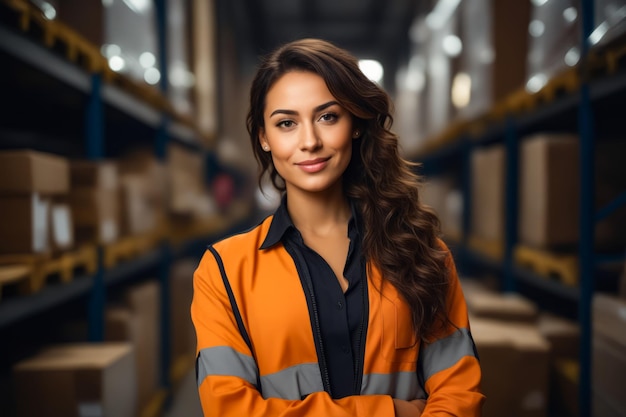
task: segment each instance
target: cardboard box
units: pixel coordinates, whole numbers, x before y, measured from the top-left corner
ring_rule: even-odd
[[[70,164],[70,183],[72,189],[79,188],[91,188],[109,190],[115,190],[119,187],[117,167],[116,164],[110,161],[98,162],[83,160],[73,160]]]
[[[521,243],[535,247],[546,248],[565,245],[570,245],[578,240],[579,199],[579,145],[577,137],[570,135],[537,135],[523,141],[521,145],[520,159],[518,236]]]
[[[170,276],[170,296],[171,304],[170,308],[171,316],[171,355],[174,360],[182,356],[195,356],[196,346],[196,336],[190,314],[190,308],[193,295],[193,275],[198,263],[196,259],[183,259],[178,261],[172,266]]]
[[[463,50],[461,56],[460,73],[466,74],[471,79],[468,105],[458,110],[462,118],[474,118],[488,111],[496,102],[500,101],[516,90],[523,88],[526,81],[526,64],[528,45],[528,27],[530,19],[530,2],[525,1],[507,2],[492,0],[472,0],[459,4],[461,16],[461,39],[463,39]]]
[[[474,316],[510,322],[535,323],[538,317],[538,308],[533,302],[519,294],[515,293],[500,293],[486,291],[482,292],[475,292],[467,295],[466,299],[468,310]]]
[[[506,154],[504,145],[494,145],[484,148],[480,148],[473,151],[471,157],[471,191],[472,195],[471,202],[472,208],[470,229],[473,236],[491,242],[504,242],[505,212],[505,160]]]
[[[112,189],[80,187],[72,189],[69,196],[69,200],[72,211],[72,216],[76,241],[82,243],[100,243],[105,244],[113,242],[118,239],[120,232],[120,223],[119,190]]]
[[[481,385],[487,398],[483,411],[483,417],[519,416],[528,417],[547,417],[548,403],[549,363],[550,345],[541,335],[535,326],[523,323],[514,323],[471,316],[472,333],[480,359],[483,377]]]
[[[592,372],[593,415],[599,417],[614,416],[626,417],[626,399],[624,396],[624,388],[626,385],[626,345],[616,343],[610,338],[602,335],[594,334],[592,349],[593,353],[592,358],[593,365]],[[626,333],[626,326],[621,332]]]
[[[18,150],[14,151],[0,151],[0,194],[27,194],[38,193],[43,195],[66,194],[69,189],[69,166],[66,159],[56,155],[30,150]]]
[[[594,338],[598,336],[602,337],[608,340],[612,340],[618,345],[626,348],[626,301],[613,295],[605,294],[599,292],[594,295],[592,303],[593,330]]]
[[[594,416],[618,416],[622,417],[626,415],[626,399],[623,394],[623,388],[626,384],[626,301],[615,296],[601,293],[595,293],[592,304],[593,329],[592,352],[592,383]]]
[[[579,141],[577,136],[568,134],[537,134],[526,138],[521,143],[520,158],[518,234],[520,243],[542,249],[574,248],[578,243],[580,227],[579,223],[580,185]],[[626,187],[626,167],[619,158],[626,153],[626,143],[622,141],[596,141],[595,146],[595,208],[600,209],[614,200]],[[626,244],[626,207],[620,207],[610,216],[595,225],[595,244],[598,249],[606,249],[623,248]]]
[[[120,178],[120,215],[122,235],[125,236],[142,235],[153,231],[157,228],[159,219],[159,207],[157,207],[151,202],[149,182],[142,175],[126,174]]]
[[[551,344],[551,349],[552,361],[554,362],[560,359],[569,359],[576,360],[579,358],[580,336],[580,326],[577,322],[551,314],[543,312],[539,314],[537,322],[538,329],[541,334]]]
[[[50,250],[50,200],[41,197],[37,192],[29,195],[17,196],[0,196],[0,240],[0,254],[23,254],[44,253]]]
[[[503,335],[499,330],[504,326],[497,322],[471,317],[472,334],[480,360],[482,376],[481,388],[487,399],[483,407],[483,417],[498,417],[511,415],[514,393],[514,383],[513,378],[503,378],[502,375],[515,375],[516,367],[515,359],[513,354],[514,350],[511,340]]]
[[[123,304],[119,306],[111,306],[106,313],[105,338],[109,341],[128,341],[133,345],[136,352],[135,362],[137,377],[137,403],[142,409],[150,402],[160,385],[161,373],[160,350],[162,345],[161,340],[160,321],[160,287],[156,281],[149,281],[145,283],[135,285],[128,289]]]
[[[440,220],[442,231],[445,237],[459,240],[462,235],[462,194],[455,186],[454,182],[451,178],[445,177],[428,177],[420,190],[420,201],[434,209]]]
[[[17,363],[13,369],[16,403],[19,417],[61,416],[97,416],[134,417],[138,414],[135,399],[135,367],[133,362],[132,347],[128,344],[73,344],[48,348],[33,357]]]

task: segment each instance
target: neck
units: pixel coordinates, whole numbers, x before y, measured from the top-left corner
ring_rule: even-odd
[[[287,192],[288,211],[293,222],[296,228],[302,232],[311,231],[321,235],[336,229],[336,227],[346,227],[351,215],[351,210],[347,199],[341,187],[337,187],[322,193],[317,193]]]

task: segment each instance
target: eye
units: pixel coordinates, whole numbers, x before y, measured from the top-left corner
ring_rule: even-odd
[[[293,127],[294,123],[292,120],[284,120],[282,121],[278,122],[276,126],[280,128],[288,128]]]
[[[328,122],[332,122],[335,121],[338,117],[338,115],[334,113],[326,113],[322,115],[321,114],[320,121]]]

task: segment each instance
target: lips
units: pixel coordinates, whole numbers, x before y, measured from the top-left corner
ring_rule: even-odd
[[[326,166],[328,161],[331,158],[318,158],[304,161],[296,163],[296,165],[306,172],[312,173],[320,171]]]

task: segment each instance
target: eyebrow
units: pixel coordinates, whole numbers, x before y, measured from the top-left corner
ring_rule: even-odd
[[[316,113],[325,109],[333,105],[338,105],[339,103],[337,101],[333,100],[315,107],[314,112]],[[297,111],[291,110],[281,109],[277,109],[272,112],[269,117],[271,117],[277,114],[297,115],[298,113]]]

